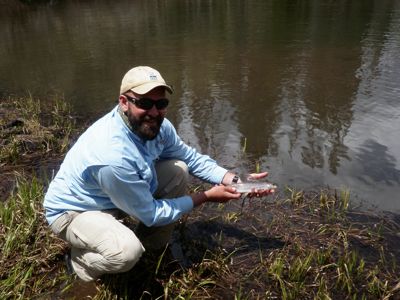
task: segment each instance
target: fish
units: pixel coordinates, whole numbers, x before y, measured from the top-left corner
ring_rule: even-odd
[[[268,190],[275,189],[278,187],[274,184],[269,182],[243,182],[239,183],[231,184],[231,186],[235,188],[237,192],[242,193],[249,193],[253,191],[264,190]]]

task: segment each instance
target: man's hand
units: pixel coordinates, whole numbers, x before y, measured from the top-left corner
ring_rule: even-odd
[[[246,179],[251,181],[252,180],[256,180],[261,179],[267,176],[268,176],[268,172],[263,172],[261,173],[254,173],[248,174]],[[236,174],[235,174],[231,172],[227,172],[223,178],[222,183],[222,184],[226,185],[230,185],[232,182],[232,181]],[[240,183],[242,181],[239,179],[238,183]]]
[[[217,185],[206,191],[205,190],[205,194],[207,198],[207,202],[217,202],[221,203],[226,202],[233,199],[237,199],[240,198],[241,194],[235,191],[237,190],[231,186]]]
[[[256,180],[261,179],[267,176],[268,176],[268,172],[264,172],[260,173],[252,173],[248,175],[247,179],[250,180]]]
[[[208,202],[213,202],[224,203],[230,201],[230,200],[239,199],[241,195],[240,193],[236,192],[236,189],[230,186],[218,185],[217,185],[204,192],[193,194],[191,195],[193,202],[194,206],[197,206],[203,203]]]
[[[217,185],[208,190],[204,192],[193,194],[191,196],[195,207],[203,203],[208,202],[216,202],[223,203],[232,200],[240,198],[242,194],[237,192],[235,188],[229,185],[232,183],[232,179],[235,175],[234,173],[228,172],[224,177],[221,185]],[[250,193],[245,194],[245,196],[250,198],[255,197],[263,197],[271,194],[275,192],[274,188],[267,190],[255,190]],[[264,172],[260,173],[252,173],[247,176],[247,180],[252,181],[258,180],[268,176],[268,172]],[[239,179],[239,183],[241,182]]]

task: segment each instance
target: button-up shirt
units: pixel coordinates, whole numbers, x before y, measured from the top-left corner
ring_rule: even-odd
[[[96,122],[83,133],[67,154],[58,172],[50,184],[44,200],[44,204],[47,219],[50,224],[67,210],[81,211],[113,209],[117,208],[138,219],[147,226],[164,225],[175,221],[193,208],[193,202],[189,195],[171,199],[155,199],[153,195],[157,188],[157,177],[154,166],[156,161],[162,159],[178,159],[184,161],[187,165],[191,174],[205,181],[212,183],[220,183],[227,170],[217,165],[215,161],[208,156],[200,154],[193,148],[184,143],[169,120],[165,118],[161,126],[160,131],[155,139],[148,141],[144,141],[129,129],[120,115],[117,107]]]

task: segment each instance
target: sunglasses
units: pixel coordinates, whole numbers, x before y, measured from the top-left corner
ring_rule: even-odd
[[[127,95],[123,95],[128,99],[128,101],[132,103],[139,108],[145,110],[149,110],[153,108],[153,106],[156,106],[157,110],[161,110],[165,109],[168,105],[169,104],[169,100],[165,98],[160,98],[162,99],[155,100],[148,98],[135,98]]]

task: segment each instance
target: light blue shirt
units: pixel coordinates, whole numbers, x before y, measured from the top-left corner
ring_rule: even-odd
[[[153,195],[158,185],[154,164],[156,160],[172,158],[184,161],[187,165],[191,174],[205,181],[213,183],[220,183],[228,170],[219,166],[209,156],[200,154],[193,148],[185,144],[177,134],[175,129],[169,120],[164,119],[159,134],[153,141],[143,141],[129,129],[117,111],[118,106],[96,122],[85,131],[67,154],[57,174],[50,184],[44,200],[47,220],[50,224],[66,211],[71,210],[80,211],[113,209],[118,208],[130,215],[135,217],[148,226],[168,224],[178,219],[193,208],[193,203],[190,196],[184,196],[172,199],[154,199]]]

